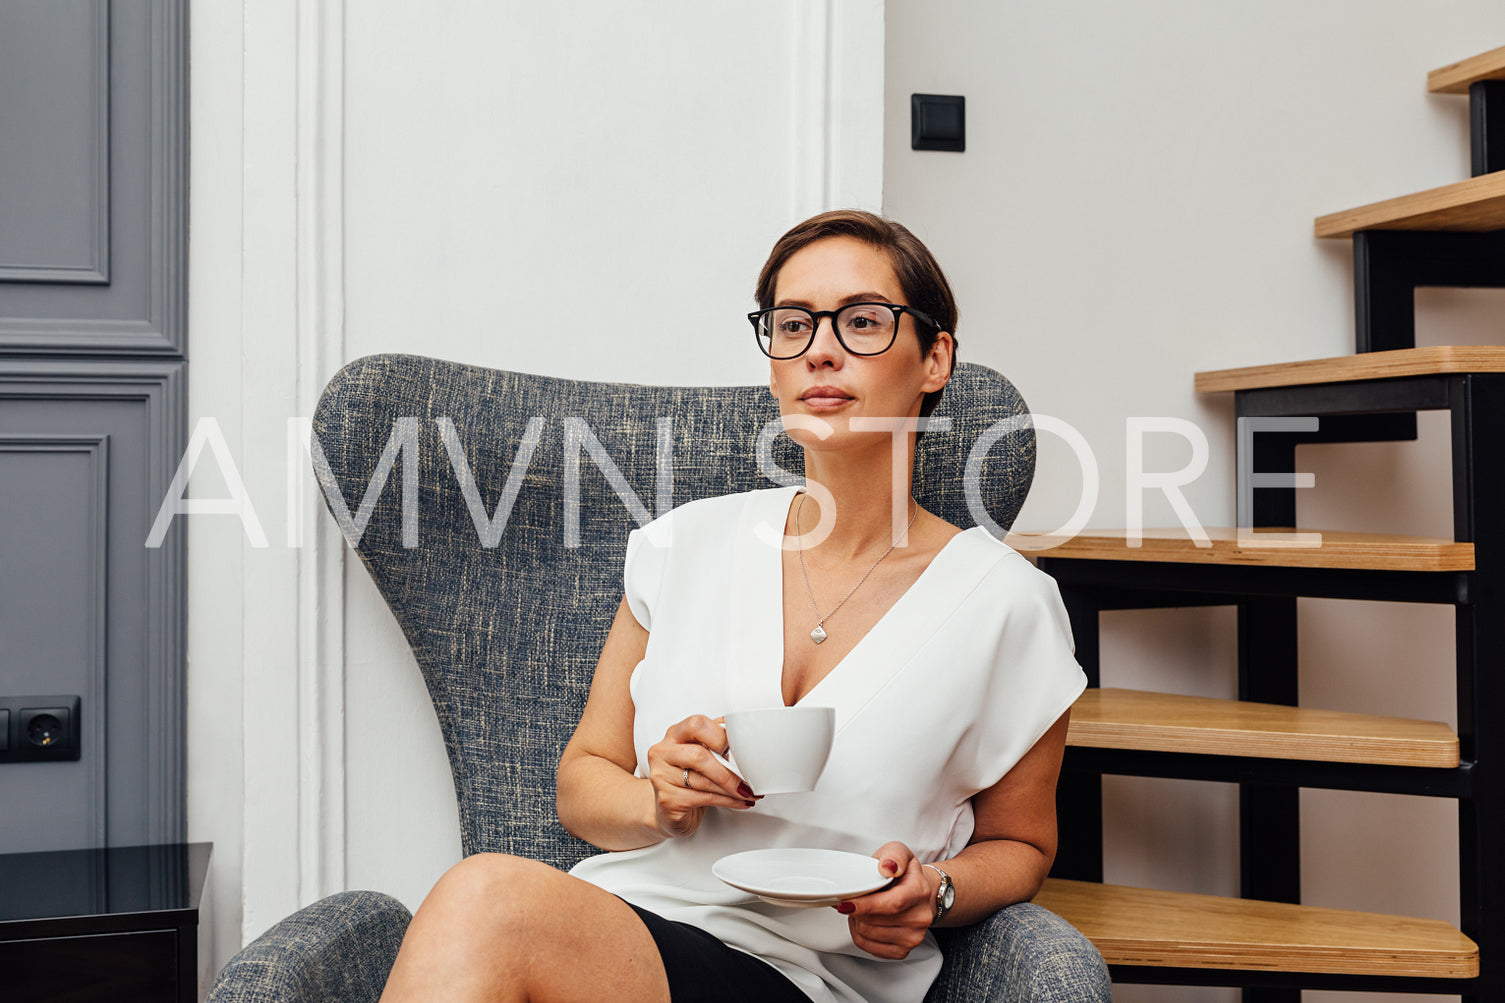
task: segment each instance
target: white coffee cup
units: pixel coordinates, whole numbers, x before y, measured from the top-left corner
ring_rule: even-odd
[[[726,713],[725,722],[729,743],[729,767],[739,774],[758,795],[804,792],[813,790],[826,764],[834,736],[834,707],[772,707]]]

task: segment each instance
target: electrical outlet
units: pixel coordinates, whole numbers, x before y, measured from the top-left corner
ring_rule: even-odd
[[[80,759],[80,698],[76,696],[53,696],[0,697],[0,763],[18,763],[52,761],[76,761]]]

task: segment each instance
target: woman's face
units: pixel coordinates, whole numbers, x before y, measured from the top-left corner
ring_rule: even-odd
[[[820,318],[813,344],[798,359],[770,360],[770,386],[784,416],[809,415],[828,421],[835,432],[828,440],[791,427],[790,437],[804,447],[833,447],[854,437],[890,439],[889,431],[849,433],[847,419],[856,416],[886,418],[917,416],[923,395],[942,388],[949,378],[952,346],[949,333],[939,334],[928,355],[922,355],[913,317],[902,314],[896,340],[886,352],[875,356],[850,355],[836,338],[830,317]],[[777,275],[773,306],[800,306],[815,311],[834,310],[848,303],[868,301],[908,305],[886,252],[856,239],[842,236],[822,239],[793,253]]]

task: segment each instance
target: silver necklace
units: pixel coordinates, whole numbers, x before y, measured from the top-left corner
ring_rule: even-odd
[[[918,515],[919,507],[916,502],[914,512],[905,530],[873,564],[849,591],[825,616],[821,615],[810,585],[804,560],[802,539],[798,553],[803,580],[815,614],[818,618],[816,626],[810,633],[811,642],[819,645],[829,636],[823,627],[824,622],[836,613],[867,579],[876,568],[896,547],[898,542],[906,537]],[[802,491],[799,505],[796,511],[796,532],[802,538],[801,515],[806,495]]]

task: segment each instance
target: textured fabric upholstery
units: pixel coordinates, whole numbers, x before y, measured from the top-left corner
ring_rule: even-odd
[[[968,927],[936,931],[945,959],[941,972],[924,1003],[1106,1003],[1111,1000],[1111,985],[1106,965],[1097,950],[1065,920],[1034,903],[1020,903],[1001,911],[984,922]]]
[[[391,896],[369,891],[352,891],[330,896],[281,921],[237,954],[219,974],[208,995],[208,1003],[377,1003],[411,917],[406,907]]]
[[[760,466],[759,435],[779,414],[766,387],[666,387],[589,383],[498,371],[408,355],[376,355],[354,361],[338,373],[324,391],[312,424],[328,467],[350,513],[356,513],[397,429],[411,429],[417,456],[399,459],[354,546],[416,655],[439,720],[455,783],[464,853],[495,851],[535,858],[565,869],[596,850],[563,831],[555,812],[555,767],[584,705],[595,662],[622,594],[621,568],[627,533],[639,523],[624,494],[644,518],[685,501],[802,479],[802,453],[784,436],[768,437]],[[962,527],[975,525],[963,477],[972,445],[991,428],[992,445],[978,450],[977,493],[991,522],[1006,529],[1020,510],[1033,475],[1036,445],[1024,402],[1010,382],[987,367],[961,364],[934,417],[951,419],[951,431],[930,430],[919,443],[915,493],[925,507]],[[962,956],[948,961],[948,986],[930,1000],[1014,999],[1003,988],[1039,959],[1060,956],[1063,967],[1103,965],[1093,948],[1063,922],[1033,908],[1007,911],[963,940]],[[417,472],[408,500],[418,519],[404,523],[402,475],[413,458]],[[493,547],[484,545],[478,524],[505,513],[506,523]],[[452,446],[465,460],[458,476],[444,437],[445,419],[453,424]],[[467,504],[462,484],[472,476],[480,504]],[[990,987],[982,997],[965,988],[973,978]]]

